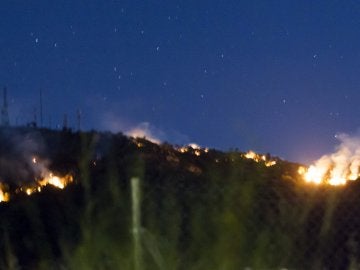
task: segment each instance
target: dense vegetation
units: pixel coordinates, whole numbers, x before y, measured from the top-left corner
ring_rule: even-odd
[[[75,182],[62,191],[48,186],[41,192],[28,196],[22,193],[14,194],[10,202],[0,204],[0,269],[134,269],[135,265],[144,269],[207,269],[239,270],[245,269],[358,269],[360,256],[359,244],[360,212],[360,184],[355,181],[344,187],[318,187],[305,185],[297,174],[298,164],[277,160],[276,166],[266,167],[264,163],[247,159],[238,151],[223,152],[212,150],[195,155],[194,149],[188,148],[184,154],[169,144],[156,145],[144,139],[131,139],[121,134],[86,132],[57,131],[23,128],[0,130],[0,176],[10,190],[33,177],[25,159],[34,154],[48,160],[50,169],[59,173],[72,173],[75,177]],[[130,182],[134,177],[140,179],[141,187],[141,264],[134,264],[131,189]]]

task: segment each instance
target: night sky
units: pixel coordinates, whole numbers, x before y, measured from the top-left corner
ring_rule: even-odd
[[[340,132],[353,134],[358,132],[360,117],[360,1],[238,1],[119,1],[52,1],[44,0],[30,1],[2,0],[0,8],[0,85],[8,87],[10,121],[12,125],[24,125],[32,120],[35,107],[39,113],[39,90],[43,91],[43,126],[60,128],[66,112],[70,127],[76,128],[76,109],[82,111],[82,130],[94,129],[126,132],[134,128],[145,129],[160,140],[178,144],[195,142],[200,145],[226,150],[237,148],[243,151],[251,149],[264,153],[268,152],[292,161],[309,162],[332,150],[337,142],[334,135]]]

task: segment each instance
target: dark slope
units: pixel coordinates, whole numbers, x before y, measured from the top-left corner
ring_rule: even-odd
[[[356,265],[359,255],[359,184],[355,182],[341,188],[305,186],[297,174],[298,164],[277,160],[276,166],[268,167],[263,163],[244,158],[242,153],[197,150],[190,148],[184,154],[167,144],[157,145],[143,139],[130,139],[120,134],[89,132],[74,133],[69,131],[57,131],[21,128],[0,130],[0,176],[13,194],[9,203],[0,203],[0,269],[88,269],[133,269],[133,252],[131,220],[131,197],[130,180],[137,176],[141,181],[142,254],[144,269],[246,269],[278,269],[282,267],[294,269],[347,269]],[[49,169],[60,174],[73,173],[75,182],[62,191],[48,185],[42,192],[28,196],[23,193],[15,194],[14,189],[24,181],[32,181],[34,172],[26,164],[31,154],[47,160]]]

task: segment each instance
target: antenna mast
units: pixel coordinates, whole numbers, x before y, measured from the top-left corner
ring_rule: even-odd
[[[40,87],[40,127],[43,127],[43,105],[42,94],[42,90]]]
[[[63,119],[63,130],[67,130],[68,128],[68,121],[67,114],[64,114]]]
[[[77,111],[77,117],[78,131],[82,130],[81,129],[81,118],[82,114],[81,116],[81,111],[79,108]]]
[[[8,110],[7,94],[7,90],[5,86],[4,88],[3,93],[3,106],[1,110],[1,125],[4,126],[9,126],[10,124]]]
[[[33,109],[33,127],[37,128],[35,127],[37,127],[37,109],[35,106]]]

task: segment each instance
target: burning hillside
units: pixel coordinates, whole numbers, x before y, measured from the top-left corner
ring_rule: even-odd
[[[25,179],[17,183],[17,187],[13,191],[11,188],[8,181],[7,182],[5,178],[0,184],[0,202],[8,202],[14,194],[24,193],[28,195],[42,191],[43,187],[50,185],[56,188],[60,189],[64,189],[69,183],[73,182],[73,176],[70,174],[66,174],[63,176],[56,175],[47,168],[45,162],[41,161],[35,156],[30,159],[34,166],[34,171],[38,173],[32,181],[30,181]]]
[[[41,158],[44,154],[45,144],[30,132],[25,135],[18,136],[12,136],[10,142],[15,147],[15,158],[6,159],[6,162],[0,162],[0,202],[8,202],[12,197],[22,193],[29,195],[43,191],[44,187],[49,185],[59,189],[63,189],[69,184],[73,182],[74,174],[62,170],[62,173],[55,173],[49,167],[51,158]],[[359,175],[360,157],[360,150],[357,149],[358,141],[350,137],[341,134],[338,138],[342,142],[335,153],[330,155],[325,155],[309,167],[301,166],[297,169],[299,174],[305,182],[314,184],[345,185],[347,181],[352,181],[357,179]],[[209,149],[201,147],[196,144],[191,144],[180,147],[178,146],[173,147],[170,154],[167,155],[167,160],[179,163],[180,157],[176,157],[177,153],[196,158],[203,156],[207,159],[212,156],[214,162],[219,163],[222,159],[217,155],[211,155]],[[249,159],[266,167],[276,166],[280,160],[269,155],[259,154],[253,151],[249,151],[245,153],[237,153],[238,158]],[[161,148],[162,146],[157,143],[149,142],[143,138],[131,138],[130,141],[139,151],[143,151],[149,143]],[[196,172],[203,171],[198,167],[191,164],[187,168],[196,168]],[[97,159],[91,161],[92,167],[96,167]],[[41,153],[34,156],[33,152]],[[97,153],[96,156],[102,156],[102,154]],[[15,144],[12,137],[16,138]],[[189,170],[193,173],[194,169]],[[229,158],[230,161],[235,159]],[[10,152],[10,156],[14,154]]]
[[[0,202],[6,202],[18,194],[24,193],[28,195],[34,194],[42,191],[44,187],[49,185],[59,189],[63,189],[69,184],[73,182],[74,176],[66,171],[60,174],[56,173],[49,169],[50,162],[48,158],[42,158],[38,155],[30,154],[36,152],[44,152],[44,143],[31,133],[26,133],[26,135],[17,136],[12,136],[10,141],[13,145],[15,149],[15,157],[13,164],[10,157],[6,162],[0,162],[1,171],[0,176]],[[335,186],[340,185],[345,185],[347,181],[354,181],[359,177],[360,157],[359,142],[355,139],[345,135],[338,135],[341,143],[337,148],[335,153],[330,155],[325,155],[309,167],[301,166],[298,169],[298,173],[306,183],[318,184],[326,184]],[[173,147],[174,152],[171,157],[167,156],[167,160],[177,160],[179,163],[179,157],[176,157],[175,153],[186,154],[191,156],[198,157],[205,155],[209,155],[209,148],[203,148],[196,144],[190,144],[179,147]],[[239,157],[252,160],[267,167],[276,166],[279,160],[278,158],[274,158],[269,155],[259,154],[253,151],[249,151],[245,153],[238,153]],[[131,138],[131,141],[141,152],[147,143],[152,143],[160,147],[159,143],[148,142],[142,138]],[[214,160],[217,164],[221,160],[218,156],[213,156]],[[197,172],[203,171],[194,165],[188,165],[192,168],[197,168]],[[90,164],[97,164],[96,159]],[[14,172],[20,174],[14,176]],[[13,137],[16,137],[15,143]]]
[[[264,163],[264,164],[266,167],[270,167],[276,165],[276,163],[277,163],[275,159],[272,159],[272,158],[265,155],[258,154],[253,151],[250,150],[245,154],[244,155],[245,158],[255,160],[253,161]]]
[[[133,244],[128,235],[139,231],[129,227],[132,211],[132,190],[131,179],[139,179],[141,197],[138,212],[142,228],[140,236],[153,238],[151,245],[142,245],[152,250],[159,243],[159,253],[167,257],[169,245],[173,245],[175,257],[194,265],[193,256],[208,261],[209,253],[202,253],[205,242],[209,251],[224,255],[223,262],[239,260],[233,269],[242,269],[254,265],[253,269],[280,269],[285,265],[292,269],[315,269],[308,266],[320,258],[328,265],[335,263],[337,257],[330,262],[320,256],[317,250],[329,254],[338,248],[347,246],[350,236],[346,235],[340,240],[336,238],[338,232],[349,234],[357,233],[358,223],[354,226],[345,218],[356,217],[359,183],[355,182],[340,189],[304,187],[303,181],[313,183],[315,178],[318,184],[331,184],[338,183],[325,178],[335,176],[338,171],[347,179],[352,173],[356,174],[356,147],[339,147],[337,152],[308,167],[288,162],[268,154],[235,151],[223,152],[194,145],[176,146],[151,142],[143,138],[130,138],[121,134],[90,132],[49,131],[19,130],[0,130],[0,202],[0,231],[0,243],[11,243],[13,257],[23,269],[40,269],[40,263],[48,262],[46,269],[57,269],[53,264],[58,262],[70,269],[102,268],[105,256],[108,269],[119,269],[126,261],[116,264],[122,251],[130,251]],[[0,245],[0,269],[10,269],[6,260],[10,249]],[[255,265],[248,254],[256,250],[260,252],[259,258],[264,258],[267,267]],[[323,239],[336,239],[328,245],[313,242],[319,230]],[[231,250],[221,253],[218,247],[231,242]],[[341,205],[332,209],[329,213],[324,210],[333,201]],[[294,252],[304,257],[304,264],[294,259]],[[151,262],[153,253],[143,251],[147,261]],[[82,264],[84,256],[92,260],[86,267]],[[329,231],[327,227],[332,221],[332,214],[336,223]],[[343,209],[351,209],[353,215],[344,215]],[[340,169],[339,160],[347,160],[352,162],[342,162],[344,169]],[[320,220],[327,217],[326,224],[323,229]],[[320,167],[324,160],[330,160],[325,167]],[[309,252],[316,254],[316,259],[308,257]],[[308,251],[310,241],[316,249]],[[340,154],[349,153],[346,157],[338,158]],[[192,269],[187,265],[183,265],[183,269]],[[340,266],[332,269],[348,269]],[[185,252],[179,252],[180,245]],[[212,269],[210,264],[206,269]]]
[[[320,184],[326,184],[334,186],[345,185],[349,181],[354,181],[358,179],[360,175],[360,140],[357,138],[349,136],[345,134],[340,134],[335,137],[341,142],[336,148],[334,153],[323,156],[307,168],[305,167],[299,167],[298,173],[303,176],[304,180],[308,183],[319,185]]]
[[[49,135],[45,131],[41,132],[35,129],[17,128],[6,128],[0,130],[0,202],[7,202],[16,196],[23,194],[32,195],[30,194],[41,192],[45,186],[51,186],[60,189],[64,189],[69,183],[73,182],[74,175],[69,171],[75,166],[62,166],[57,160],[61,152],[58,150],[52,154],[53,149],[47,147],[51,146],[46,141]]]

